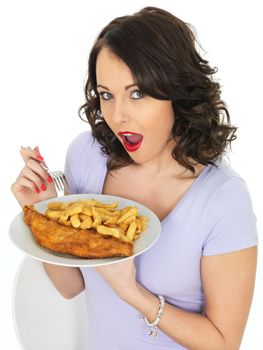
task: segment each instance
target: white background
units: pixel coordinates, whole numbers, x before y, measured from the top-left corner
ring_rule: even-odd
[[[262,54],[259,50],[262,31],[259,1],[194,1],[144,1],[133,0],[132,2],[102,1],[60,0],[30,1],[7,0],[0,3],[0,29],[1,41],[0,68],[1,148],[1,200],[0,267],[1,285],[0,326],[1,332],[0,349],[20,349],[14,330],[12,316],[12,291],[16,272],[24,256],[10,241],[8,235],[9,224],[21,209],[11,195],[10,187],[22,167],[19,151],[21,145],[38,146],[51,170],[63,169],[66,149],[70,141],[79,133],[87,129],[88,125],[81,121],[77,115],[77,109],[83,102],[83,84],[87,69],[87,57],[92,44],[102,27],[115,17],[133,13],[145,6],[154,6],[161,7],[171,12],[186,22],[193,24],[196,29],[199,41],[206,52],[204,56],[212,66],[217,66],[219,70],[217,76],[222,87],[222,97],[227,103],[232,119],[233,124],[238,126],[238,138],[234,143],[230,159],[233,167],[242,175],[249,187],[258,221],[259,236],[262,244],[262,179],[260,169],[262,142],[262,111],[261,106]],[[260,253],[259,258],[256,289],[252,307],[241,350],[261,350],[263,346],[262,334],[263,278],[262,257]]]

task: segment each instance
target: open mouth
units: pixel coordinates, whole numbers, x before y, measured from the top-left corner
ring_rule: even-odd
[[[143,136],[138,134],[126,134],[122,136],[125,138],[126,142],[132,145],[134,145],[140,142],[143,138]]]
[[[130,152],[136,151],[141,145],[143,139],[143,135],[130,132],[119,132],[118,135],[122,137],[124,147]]]

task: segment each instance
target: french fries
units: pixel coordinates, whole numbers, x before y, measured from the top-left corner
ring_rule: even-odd
[[[112,236],[118,239],[128,242],[132,242],[138,238],[142,232],[146,230],[148,223],[148,217],[138,215],[138,208],[134,206],[128,206],[121,209],[117,209],[119,203],[117,202],[110,204],[103,203],[93,199],[88,200],[80,200],[72,202],[50,202],[46,211],[45,214],[49,219],[57,222],[63,225],[86,230],[93,228],[100,234]]]

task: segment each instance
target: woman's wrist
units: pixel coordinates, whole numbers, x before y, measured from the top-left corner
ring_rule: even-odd
[[[158,296],[150,292],[137,282],[136,282],[134,286],[132,288],[128,288],[125,295],[122,299],[138,310],[142,315],[142,316],[146,317],[149,322],[153,322],[154,321],[156,317],[156,313],[158,309],[159,304],[159,300]]]

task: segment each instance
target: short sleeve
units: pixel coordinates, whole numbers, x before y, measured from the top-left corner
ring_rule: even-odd
[[[237,250],[248,248],[257,245],[258,241],[256,222],[256,217],[253,211],[250,195],[245,182],[240,177],[234,177],[228,180],[215,191],[214,195],[210,198],[205,217],[206,227],[205,231],[206,233],[203,246],[203,255],[208,256],[226,253]]]
[[[68,190],[69,194],[78,194],[80,190],[80,182],[82,171],[81,167],[82,161],[82,156],[87,146],[91,141],[92,137],[90,132],[83,132],[74,139],[70,144],[67,150],[65,163],[64,172],[68,185]]]
[[[72,175],[71,168],[71,164],[69,160],[69,154],[67,153],[65,165],[64,172],[65,176],[67,180],[68,188],[68,193],[71,194],[76,194],[77,192],[77,188],[74,179]]]

